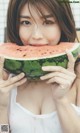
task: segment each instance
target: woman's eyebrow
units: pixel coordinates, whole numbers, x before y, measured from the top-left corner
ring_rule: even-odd
[[[54,16],[50,14],[48,15],[42,15],[41,18],[50,18]],[[20,19],[21,18],[31,19],[31,17],[26,15],[20,15]]]
[[[42,18],[50,18],[54,16],[51,14],[47,15],[43,15]]]
[[[31,19],[31,17],[29,16],[21,15],[18,17],[23,18]]]

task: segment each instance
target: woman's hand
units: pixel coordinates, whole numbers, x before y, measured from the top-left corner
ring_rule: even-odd
[[[41,77],[41,80],[46,80],[46,83],[51,84],[52,88],[52,90],[53,98],[58,100],[59,99],[63,98],[67,93],[70,89],[76,77],[76,75],[74,71],[74,68],[75,60],[73,56],[70,52],[67,52],[68,60],[69,60],[67,69],[64,68],[59,66],[48,66],[42,67],[43,72],[44,71],[47,71],[51,73],[45,75]]]
[[[6,70],[5,72],[3,68],[4,64],[4,58],[0,58],[0,106],[7,106],[9,98],[9,93],[12,88],[19,86],[26,82],[26,78],[24,77],[25,75],[26,74],[22,73],[14,77],[11,77],[11,79],[8,72],[7,74]]]

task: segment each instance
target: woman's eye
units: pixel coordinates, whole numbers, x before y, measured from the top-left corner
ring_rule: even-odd
[[[32,24],[28,21],[21,21],[20,24],[25,25],[29,25]]]
[[[56,23],[50,20],[47,20],[43,22],[44,26],[46,24],[51,24],[49,25]]]

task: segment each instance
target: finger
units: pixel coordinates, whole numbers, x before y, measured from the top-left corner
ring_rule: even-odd
[[[45,83],[53,83],[64,84],[65,82],[64,78],[63,80],[59,77],[54,77],[50,79]]]
[[[49,83],[57,83],[61,85],[65,85],[63,84],[67,81],[64,79],[59,78],[61,77],[54,77],[50,79],[45,83],[51,84]],[[70,86],[71,82],[70,84],[70,79],[69,81],[68,79],[66,84],[69,86]]]
[[[22,79],[25,75],[26,74],[22,73],[18,75],[9,79],[6,81],[5,80],[3,85],[3,82],[1,85],[0,83],[0,87],[5,87],[15,83],[16,82]]]
[[[71,75],[73,73],[62,67],[61,66],[44,66],[44,67],[42,67],[42,69],[43,71],[48,71],[48,72],[60,72],[66,74],[66,75]],[[73,74],[74,74],[74,73]]]
[[[0,89],[0,90],[2,93],[6,93],[10,91],[12,88],[17,87],[25,83],[27,80],[25,77],[24,79],[23,79],[19,81],[14,84],[11,84],[11,85]]]
[[[80,64],[80,57],[78,57],[75,62],[75,70],[77,66],[78,65]]]
[[[7,80],[9,78],[10,72],[5,69],[3,69],[3,80]]]
[[[3,79],[3,72],[4,60],[6,60],[2,57],[0,57],[0,79]]]
[[[80,62],[78,62],[75,66],[75,72],[77,77],[80,78]]]
[[[64,76],[65,78],[64,74],[62,74],[58,72],[54,72],[50,73],[40,77],[41,80],[47,80],[47,79],[55,77],[55,76],[63,78]]]
[[[78,56],[80,59],[80,52]]]
[[[40,77],[41,80],[46,80],[50,78],[57,77],[59,77],[66,80],[73,79],[71,78],[75,77],[75,74],[73,73],[72,72],[70,76],[70,72],[69,75],[67,71],[67,74],[66,74],[59,72],[53,72],[51,73],[50,73]]]
[[[69,62],[68,63],[67,69],[73,72],[74,71],[75,59],[70,51],[66,51],[66,53],[68,57]]]

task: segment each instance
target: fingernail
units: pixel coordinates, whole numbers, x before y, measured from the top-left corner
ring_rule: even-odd
[[[43,77],[40,77],[41,80],[43,80]]]
[[[21,75],[24,76],[25,76],[25,73],[22,72]]]
[[[42,70],[44,70],[44,67],[42,67]]]
[[[46,70],[47,67],[42,67],[42,70]]]

